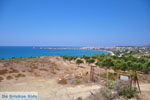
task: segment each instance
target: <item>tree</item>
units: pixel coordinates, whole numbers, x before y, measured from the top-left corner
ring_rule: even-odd
[[[102,66],[103,68],[101,60],[98,60],[96,64],[97,67],[98,65],[99,69],[99,74],[101,72],[100,69]]]
[[[120,69],[123,71],[126,71],[128,68],[128,66],[126,62],[122,61],[120,65]]]
[[[65,61],[69,59],[68,58],[67,56],[62,56],[62,57]]]
[[[77,57],[75,56],[62,56],[62,57],[66,62],[66,60],[73,61],[71,60],[76,60]]]
[[[150,61],[148,61],[144,64],[143,65],[142,71],[144,74],[148,74],[150,71]]]
[[[115,60],[114,62],[114,66],[111,68],[116,71],[116,70],[120,70],[121,64],[121,60]]]
[[[95,61],[95,59],[91,58],[89,59],[88,59],[85,61],[89,64],[96,62]]]
[[[108,82],[108,69],[114,65],[112,59],[108,57],[109,58],[104,59],[101,63],[101,65],[105,67],[106,69],[106,74],[107,72],[106,77]]]
[[[78,63],[78,67],[82,62],[83,64],[83,60],[79,59],[77,59],[76,62],[77,65]]]

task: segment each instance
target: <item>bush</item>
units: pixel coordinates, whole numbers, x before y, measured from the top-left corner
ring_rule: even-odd
[[[39,70],[43,71],[47,71],[49,70],[45,68],[41,68]]]
[[[115,99],[120,100],[125,100],[122,98],[129,99],[135,97],[137,94],[138,93],[136,88],[134,88],[130,87],[130,84],[128,82],[119,80],[120,81],[109,81],[106,85],[106,87],[101,88],[101,92],[103,96],[106,100],[117,100]]]
[[[15,76],[16,78],[25,77],[25,75],[20,73]]]
[[[9,70],[9,73],[18,73],[19,71],[13,68],[12,67],[10,72]]]
[[[77,79],[73,81],[75,81],[75,84],[80,84],[81,82],[81,80]]]
[[[124,98],[128,98],[128,99],[132,98],[136,96],[138,92],[136,88],[132,88],[128,86],[128,87],[121,88],[119,91],[119,96],[123,96]]]
[[[2,69],[4,70],[0,70],[0,75],[3,75],[7,73],[9,71],[6,69]]]
[[[83,61],[83,60],[78,59],[76,62],[77,65],[78,63],[78,65],[84,62]]]
[[[100,94],[101,92],[103,96],[106,100],[113,100],[113,98],[111,90],[106,87],[102,87],[100,90]]]
[[[63,78],[61,79],[59,79],[58,83],[63,85],[67,84],[67,80]]]
[[[40,74],[36,73],[34,73],[35,78],[36,77],[40,77]]]
[[[120,80],[118,81],[116,81],[113,87],[113,90],[119,92],[120,89],[123,88],[127,87],[131,84],[129,82]]]
[[[5,78],[1,77],[0,77],[0,82]]]
[[[108,72],[108,79],[111,80],[115,80],[114,74],[110,72]],[[102,74],[100,76],[104,78],[106,78],[106,73]]]
[[[7,76],[7,80],[13,79],[13,77],[11,76]]]
[[[115,81],[109,81],[104,85],[110,89],[114,89],[113,88],[116,83]]]

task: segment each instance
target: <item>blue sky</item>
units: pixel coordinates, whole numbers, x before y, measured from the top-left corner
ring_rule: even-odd
[[[150,0],[0,0],[0,45],[3,46],[107,46],[128,45],[145,45],[150,44]]]

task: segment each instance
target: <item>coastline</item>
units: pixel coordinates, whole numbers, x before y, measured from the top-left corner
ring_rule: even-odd
[[[71,50],[75,49],[76,51],[76,49],[81,50],[93,50],[104,51],[110,53],[111,55],[115,55],[112,51],[108,50],[101,50],[97,48],[106,48],[104,47],[82,47],[80,48],[39,48],[42,49],[73,49]],[[108,47],[107,46],[107,48],[108,48]]]
[[[47,48],[43,47],[45,48],[36,47],[32,48],[34,47],[4,47],[0,49],[0,59],[4,59],[19,58],[35,57],[44,56],[65,56],[63,55],[70,56],[79,56],[79,57],[84,55],[87,56],[93,56],[95,54],[107,54],[110,52],[103,50],[96,50],[92,49],[80,48]]]

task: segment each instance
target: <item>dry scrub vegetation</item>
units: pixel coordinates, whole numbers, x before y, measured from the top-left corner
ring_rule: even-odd
[[[90,66],[92,65],[91,62],[95,65],[95,64],[92,59],[87,60],[87,64],[86,61],[84,59],[80,58],[76,58],[76,60],[73,58],[66,60],[61,57],[57,56],[46,56],[44,57],[40,57],[20,58],[15,58],[7,60],[1,60],[0,63],[0,82],[7,81],[15,80],[15,81],[19,80],[24,79],[24,78],[29,79],[33,77],[33,79],[44,79],[48,80],[52,78],[54,78],[57,80],[58,84],[64,85],[68,84],[69,85],[78,85],[87,84],[87,85],[94,82],[100,85],[104,85],[106,80],[106,73],[104,68],[95,67],[94,72],[94,78],[91,82],[90,75]],[[91,92],[91,96],[85,100],[114,100],[111,98],[118,97],[117,100],[123,100],[117,95],[121,95],[121,92],[118,90],[117,94],[113,94],[114,90],[110,89],[110,86],[105,86],[103,89],[95,93]],[[109,68],[108,79],[110,80],[114,80],[114,75],[112,70],[110,69]],[[140,78],[140,82],[142,80],[148,80],[149,76],[148,74],[145,78],[145,76],[139,74]],[[124,91],[126,91],[135,92],[134,91],[127,90],[122,90],[124,95]],[[82,100],[82,96],[81,98],[78,98],[78,100]],[[104,90],[106,91],[101,91]]]

